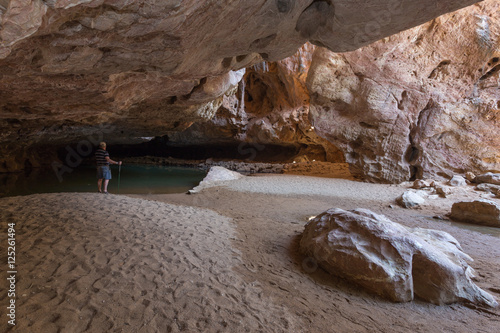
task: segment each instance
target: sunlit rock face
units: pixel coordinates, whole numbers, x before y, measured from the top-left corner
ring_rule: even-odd
[[[499,89],[500,55],[500,25],[498,19],[499,1],[486,1],[461,11],[443,16],[423,25],[387,38],[352,52],[340,54],[319,48],[315,51],[306,84],[311,92],[310,111],[311,122],[319,135],[325,138],[342,151],[354,174],[360,174],[366,179],[377,181],[397,182],[410,179],[432,177],[449,179],[453,174],[471,171],[478,173],[491,170],[500,170],[500,93]]]
[[[106,124],[107,138],[126,142],[128,137],[161,135],[168,130],[180,130],[188,127],[194,121],[210,119],[221,104],[223,95],[232,89],[243,74],[239,70],[263,60],[276,61],[291,55],[308,40],[338,52],[349,51],[429,20],[437,16],[477,2],[473,0],[425,0],[417,2],[412,0],[319,1],[303,0],[246,1],[242,0],[213,1],[181,0],[155,1],[100,0],[0,0],[0,102],[2,155],[42,144],[52,144],[81,139],[103,131],[102,124]],[[19,167],[20,163],[11,163],[11,168],[1,160],[1,171]]]
[[[201,145],[208,142],[212,144],[224,144],[235,143],[242,159],[253,159],[274,152],[269,149],[270,145],[295,146],[298,153],[295,159],[301,161],[314,160],[336,162],[345,162],[342,152],[329,142],[316,134],[309,119],[309,93],[305,83],[315,47],[307,42],[292,56],[277,62],[263,62],[247,68],[244,79],[240,82],[237,93],[224,96],[222,104],[213,119],[209,121],[195,123],[185,131],[169,133],[169,140],[172,144],[181,145]]]

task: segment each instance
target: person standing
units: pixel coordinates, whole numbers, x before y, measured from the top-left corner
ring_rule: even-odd
[[[121,165],[122,163],[121,161],[117,162],[110,159],[109,154],[106,150],[106,142],[100,142],[99,147],[95,154],[96,161],[97,167],[97,178],[98,192],[101,193],[108,194],[107,188],[109,181],[112,177],[111,176],[110,164],[116,164]],[[104,180],[104,184],[103,191],[101,191],[101,187]]]

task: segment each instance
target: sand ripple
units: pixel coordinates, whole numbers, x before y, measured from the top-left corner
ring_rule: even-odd
[[[17,274],[18,309],[17,326],[10,331],[29,332],[205,332],[217,332],[300,331],[298,325],[285,307],[274,303],[262,291],[257,282],[246,282],[232,268],[242,264],[241,254],[230,245],[236,234],[232,220],[209,210],[113,195],[67,193],[35,195],[0,199],[1,243],[5,244],[6,222],[16,222],[18,276]],[[8,297],[3,289],[0,293],[0,301],[3,305]],[[0,331],[5,331],[6,320],[1,320]]]

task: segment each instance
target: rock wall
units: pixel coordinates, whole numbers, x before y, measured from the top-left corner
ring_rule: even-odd
[[[140,0],[0,0],[0,138],[1,148],[0,171],[13,171],[12,166],[22,164],[6,162],[16,152],[41,144],[60,144],[85,139],[90,135],[105,133],[107,141],[128,142],[140,136],[162,136],[166,131],[186,129],[195,121],[210,119],[221,104],[224,94],[232,90],[243,75],[242,69],[263,61],[277,61],[291,55],[308,40],[336,51],[353,50],[384,37],[427,21],[442,14],[473,4],[478,0],[400,0],[396,1],[374,0],[353,1],[343,0],[293,0],[255,1],[233,0],[220,1]]]
[[[181,132],[170,132],[169,137],[169,143],[177,145],[230,144],[235,143],[242,159],[253,159],[268,154],[276,154],[275,150],[267,149],[273,146],[295,146],[298,153],[294,160],[302,161],[316,160],[320,161],[343,162],[344,158],[342,152],[329,142],[316,134],[309,119],[309,93],[305,83],[315,46],[307,43],[293,56],[277,62],[263,62],[248,68],[243,81],[241,81],[237,93],[224,96],[223,103],[212,120],[205,122],[199,122],[194,124],[186,130]],[[283,162],[292,162],[285,159]]]
[[[486,1],[469,8],[436,19],[423,25],[384,39],[371,45],[349,53],[337,54],[321,48],[315,50],[307,81],[311,96],[311,121],[317,133],[341,149],[353,172],[375,181],[397,182],[410,179],[441,176],[447,178],[454,174],[468,171],[481,172],[500,169],[500,93],[499,89],[500,55],[500,23],[497,14],[500,10],[499,1]]]
[[[262,150],[266,144],[292,144],[308,146],[303,152],[304,158],[349,163],[353,174],[370,181],[397,182],[418,178],[451,178],[452,174],[470,171],[478,173],[500,169],[500,93],[499,86],[500,60],[500,23],[496,15],[500,10],[500,3],[490,0],[457,12],[445,15],[425,24],[382,40],[352,52],[335,53],[323,48],[306,45],[294,56],[275,63],[266,63],[248,70],[236,96],[227,96],[214,119],[207,123],[195,125],[182,134],[172,136],[173,141],[184,142],[210,140],[232,139],[254,144]]]

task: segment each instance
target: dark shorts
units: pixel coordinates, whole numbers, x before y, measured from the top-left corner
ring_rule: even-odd
[[[101,166],[97,167],[97,179],[103,179],[108,180],[112,179],[110,167],[108,166]]]

